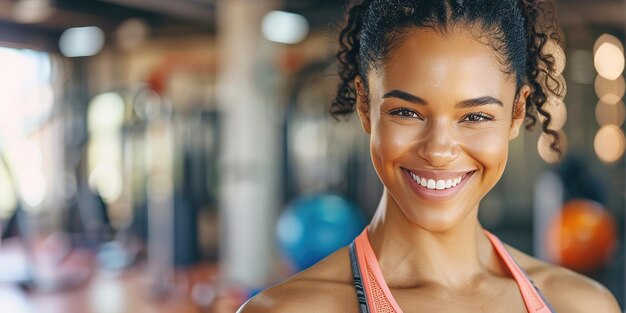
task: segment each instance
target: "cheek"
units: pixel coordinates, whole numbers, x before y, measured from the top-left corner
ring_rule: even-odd
[[[383,182],[387,180],[382,176],[389,176],[395,173],[394,168],[395,162],[409,155],[414,155],[412,148],[414,148],[414,141],[418,138],[417,129],[387,121],[382,123],[378,119],[372,126],[371,145],[370,147],[373,161],[376,169]]]
[[[465,149],[470,156],[483,166],[484,174],[486,179],[497,181],[504,171],[508,155],[508,147],[509,143],[508,136],[508,128],[501,127],[491,128],[478,131],[470,132],[463,138]]]

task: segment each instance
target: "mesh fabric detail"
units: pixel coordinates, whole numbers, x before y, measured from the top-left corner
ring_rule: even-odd
[[[394,310],[379,284],[371,270],[369,264],[367,264],[367,278],[369,281],[372,288],[371,292],[374,300],[375,312],[378,313],[399,313]]]

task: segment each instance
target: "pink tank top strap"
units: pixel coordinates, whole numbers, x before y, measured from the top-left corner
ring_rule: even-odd
[[[512,276],[516,281],[521,293],[528,311],[534,313],[551,313],[552,311],[549,306],[533,283],[528,277],[526,273],[521,269],[517,263],[508,252],[502,243],[497,237],[486,230],[483,231],[486,234],[500,258],[504,262]]]
[[[383,313],[402,313],[402,311],[392,295],[390,290],[383,276],[379,266],[378,261],[369,241],[367,230],[367,226],[360,235],[355,239],[356,243],[356,249],[358,261],[365,273],[363,273],[363,283],[367,297],[368,303],[373,304],[372,312]]]
[[[360,287],[362,283],[366,300],[363,304],[365,308],[360,310],[360,312],[375,313],[402,313],[401,309],[395,300],[384,278],[380,268],[375,254],[371,246],[368,236],[367,227],[356,237],[350,248],[351,259],[353,263],[353,270],[360,273],[355,273],[355,286]],[[533,283],[528,276],[518,265],[505,248],[501,241],[497,237],[486,230],[484,232],[490,241],[497,254],[504,263],[515,280],[519,288],[527,309],[531,313],[554,313],[550,306]],[[362,296],[361,290],[358,288],[357,293]]]

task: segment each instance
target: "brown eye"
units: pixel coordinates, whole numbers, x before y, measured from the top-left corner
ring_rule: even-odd
[[[463,118],[463,121],[473,123],[478,122],[489,121],[493,120],[493,117],[483,113],[470,113]]]
[[[421,116],[417,113],[407,108],[400,108],[389,112],[393,115],[396,115],[401,117],[404,118],[421,118]]]

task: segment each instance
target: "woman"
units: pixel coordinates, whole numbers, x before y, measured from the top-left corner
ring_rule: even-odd
[[[545,117],[542,130],[553,138],[552,149],[559,153],[558,136],[550,128],[550,116],[542,107],[549,97],[562,96],[554,57],[542,50],[548,38],[558,40],[550,11],[540,8],[537,0],[366,0],[349,8],[346,26],[341,33],[339,59],[341,84],[330,111],[337,116],[357,111],[364,130],[370,137],[370,150],[374,166],[385,188],[375,215],[366,229],[350,246],[342,248],[308,269],[261,293],[246,303],[239,312],[559,312],[621,312],[614,297],[601,285],[571,271],[544,263],[502,243],[480,226],[477,216],[479,202],[501,177],[506,165],[509,141],[517,136],[525,117],[533,125],[537,113]]]

